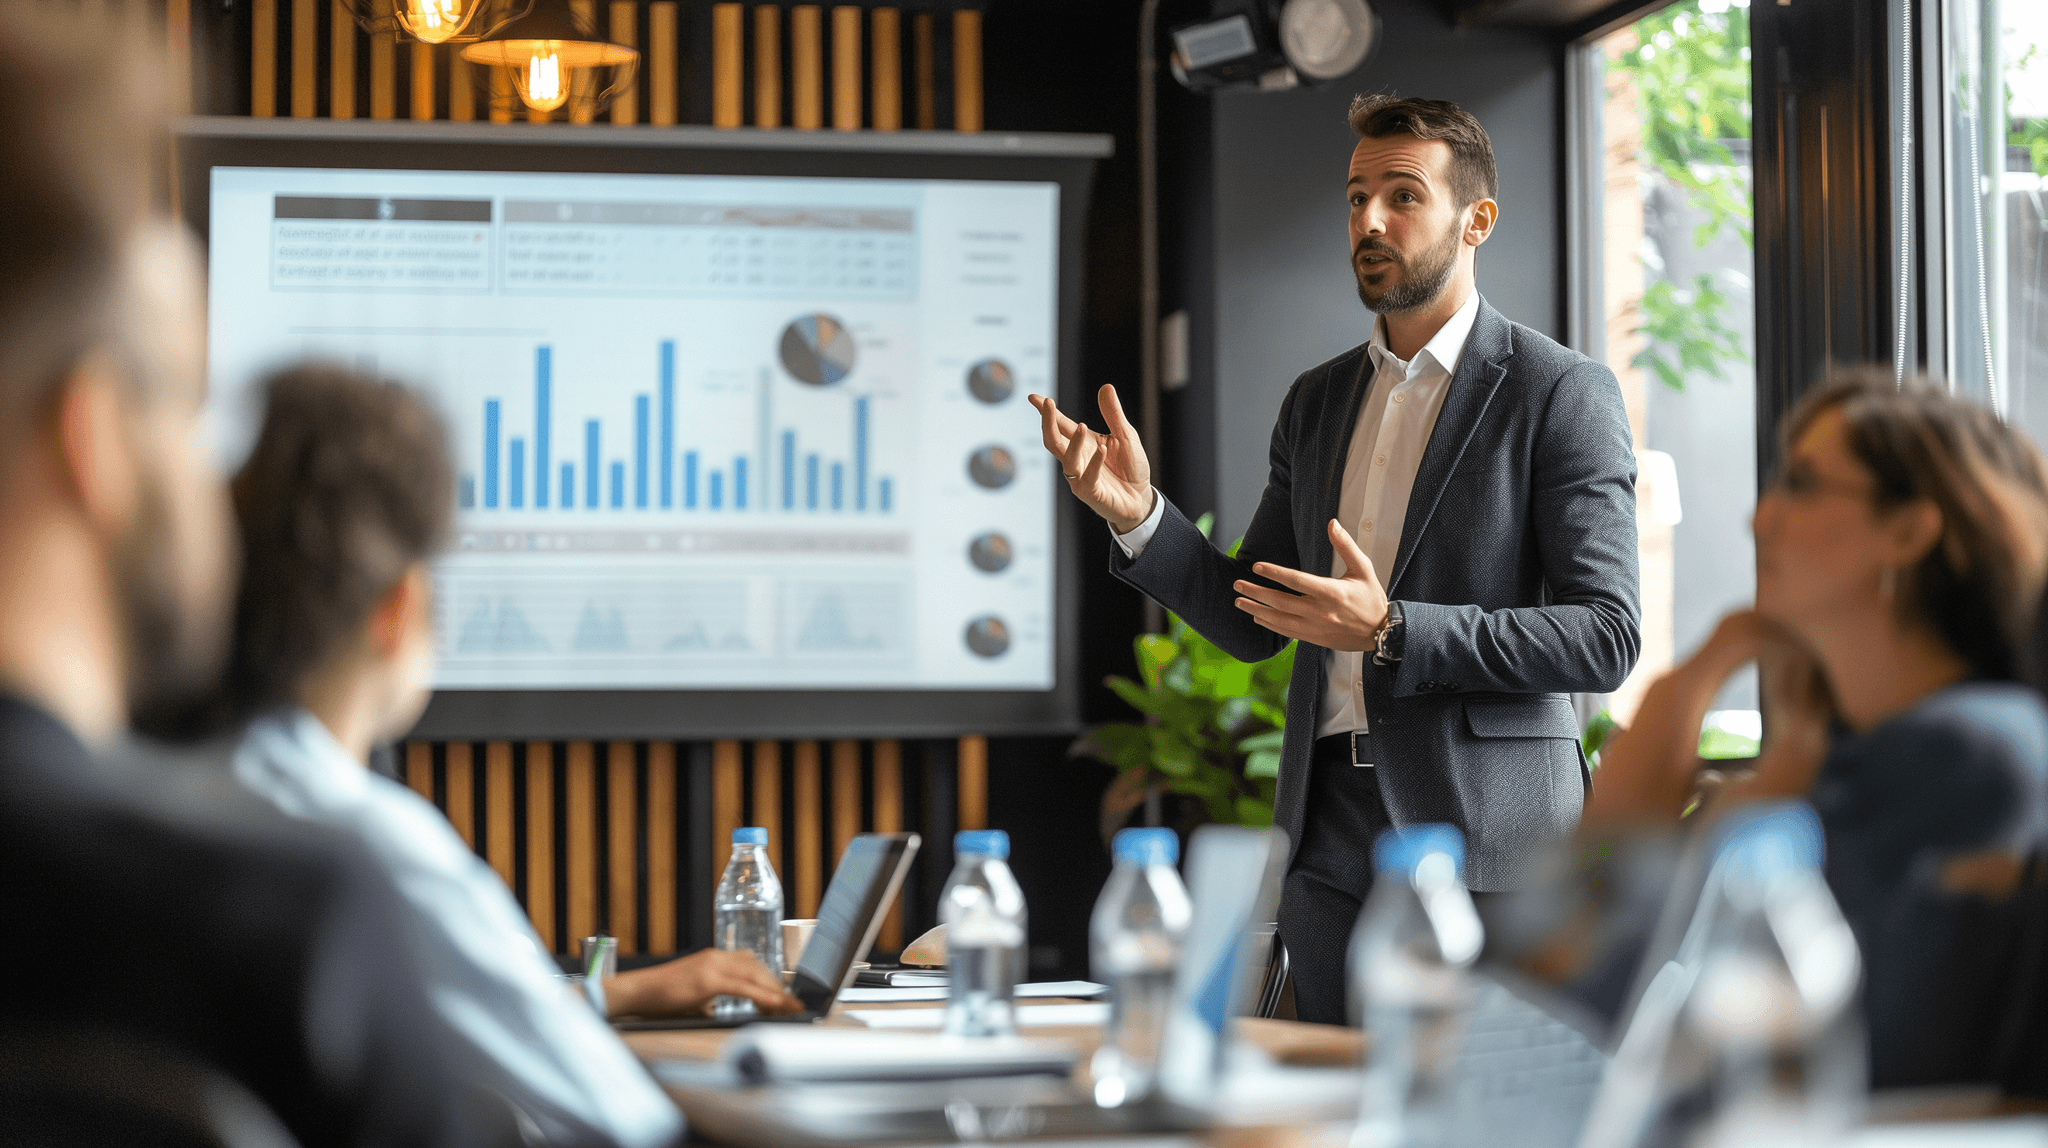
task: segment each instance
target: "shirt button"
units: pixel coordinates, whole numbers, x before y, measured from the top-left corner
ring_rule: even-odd
[[[1386,463],[1386,456],[1382,454],[1376,457],[1375,461],[1375,465],[1379,467],[1384,467]]]
[[[1371,533],[1374,528],[1374,520],[1370,519],[1366,519],[1362,524],[1362,531],[1366,533]]]
[[[1392,396],[1392,401],[1398,404],[1405,402],[1405,393],[1397,393]]]

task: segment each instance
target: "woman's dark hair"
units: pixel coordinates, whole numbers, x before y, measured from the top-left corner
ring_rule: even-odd
[[[307,364],[283,371],[264,383],[265,415],[255,447],[231,487],[242,539],[243,564],[228,677],[226,714],[238,718],[294,697],[309,675],[346,647],[379,599],[412,567],[441,550],[453,526],[453,477],[444,421],[421,395],[395,382],[370,378],[331,365]]]
[[[1935,505],[1943,519],[1940,538],[1916,566],[1900,571],[1895,600],[1901,616],[1930,628],[1970,665],[1976,677],[2009,681],[2022,675],[2043,585],[2044,547],[2048,547],[2048,484],[2040,455],[2030,440],[1982,406],[1952,396],[1937,384],[1915,378],[1900,386],[1889,371],[1866,367],[1837,375],[1804,397],[1785,420],[1781,456],[1789,457],[1791,444],[1825,411],[1840,410],[1848,451],[1875,480],[1873,505],[1882,513],[1922,499]]]

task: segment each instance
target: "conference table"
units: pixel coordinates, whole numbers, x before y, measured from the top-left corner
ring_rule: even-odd
[[[664,1082],[664,1087],[687,1116],[693,1139],[746,1147],[800,1143],[747,1089],[682,1085]],[[1363,1034],[1351,1029],[1261,1018],[1239,1018],[1237,1036],[1283,1065],[1343,1069],[1361,1063],[1365,1045]],[[1149,1144],[1210,1144],[1233,1148],[1339,1148],[1349,1128],[1331,1128],[1326,1123],[1224,1128],[1193,1136],[1149,1135],[1130,1139]],[[644,1061],[708,1062],[718,1057],[732,1029],[621,1032],[628,1046]],[[1081,1073],[1101,1036],[1097,1026],[1027,1025],[1025,1036],[1069,1044],[1078,1053]],[[932,1002],[873,1002],[851,1006],[858,1011],[931,1008]],[[819,1023],[828,1026],[862,1026],[841,1004]],[[1087,1003],[1065,998],[1019,1000],[1020,1010]]]

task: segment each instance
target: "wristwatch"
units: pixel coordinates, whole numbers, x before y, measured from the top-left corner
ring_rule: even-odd
[[[1399,663],[1402,659],[1404,631],[1404,613],[1400,602],[1389,602],[1386,619],[1376,637],[1373,660],[1376,665],[1389,665]]]

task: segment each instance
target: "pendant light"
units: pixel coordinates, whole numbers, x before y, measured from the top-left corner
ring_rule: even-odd
[[[429,45],[474,40],[486,22],[479,15],[493,0],[340,0],[341,5],[364,32],[372,35],[403,33]]]
[[[580,110],[595,114],[630,87],[639,57],[637,49],[608,41],[596,32],[593,22],[579,17],[568,0],[532,0],[525,10],[502,22],[462,50],[462,58],[473,63],[509,69],[521,103],[537,112],[550,112],[576,99]],[[595,69],[611,69],[611,83],[597,91]]]

